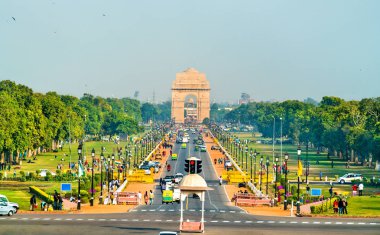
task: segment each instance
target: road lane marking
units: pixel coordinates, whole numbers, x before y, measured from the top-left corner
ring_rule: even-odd
[[[163,209],[158,210],[161,212],[165,212],[167,210]]]
[[[132,221],[136,222],[140,220],[138,219],[133,219]]]
[[[161,222],[163,220],[158,219],[154,220],[157,222]]]
[[[122,219],[121,221],[125,222],[129,220],[127,219]]]
[[[29,220],[29,218],[23,218],[20,220]]]
[[[220,210],[221,213],[225,213],[227,211],[223,210]]]
[[[361,222],[357,223],[360,225],[365,225],[367,223]]]
[[[218,223],[220,221],[217,220],[213,220],[215,221],[209,221],[212,223]]]
[[[309,222],[307,221],[303,221],[302,224],[309,224]]]
[[[342,222],[335,222],[335,224],[342,224]]]
[[[234,223],[241,223],[241,221],[234,221]]]
[[[280,224],[285,224],[287,222],[285,221],[279,221]]]
[[[194,212],[196,210],[194,209],[189,209],[189,211]]]
[[[150,222],[152,220],[148,219],[145,219],[142,221],[146,222]]]
[[[253,221],[245,221],[245,223],[253,223]]]
[[[174,220],[165,220],[168,222],[172,222]]]
[[[79,218],[75,219],[78,221],[82,221],[84,219]]]
[[[92,218],[86,220],[90,221],[94,221],[96,219],[90,219]]]
[[[348,226],[349,225],[355,224],[352,222],[347,222]]]
[[[19,218],[10,218],[10,220],[17,220]]]
[[[315,221],[315,222],[312,223],[314,224],[320,224],[320,222],[319,221]]]
[[[331,224],[333,222],[324,222],[324,224]]]
[[[377,225],[377,223],[368,223],[371,225]]]
[[[297,224],[299,222],[295,221],[292,221],[289,223],[293,224]]]
[[[130,210],[133,212],[137,212],[139,210],[134,209]]]
[[[154,209],[150,209],[152,210],[148,210],[152,212],[157,211]]]
[[[225,223],[229,223],[231,221],[226,220],[221,222]]]
[[[236,213],[236,211],[228,211],[231,213]]]
[[[48,221],[46,220],[51,220],[51,218],[44,218],[43,220]]]
[[[109,221],[118,221],[115,219],[109,219]]]
[[[53,220],[57,221],[61,221],[63,219],[59,218],[57,218]]]
[[[275,223],[275,221],[267,221],[267,223]]]
[[[210,210],[210,212],[217,212],[214,210]]]
[[[169,209],[168,211],[172,212],[176,211],[174,209]]]
[[[143,212],[144,212],[148,211],[145,209],[140,210]]]
[[[256,221],[256,223],[264,223],[264,221]]]
[[[105,221],[107,219],[98,219],[98,221]]]

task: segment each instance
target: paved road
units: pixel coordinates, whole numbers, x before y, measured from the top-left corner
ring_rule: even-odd
[[[178,161],[168,161],[172,166],[172,174],[179,172],[184,173],[184,160],[189,156],[194,156],[203,159],[203,171],[201,175],[205,178],[208,185],[215,189],[206,194],[205,213],[205,224],[206,234],[289,234],[300,232],[304,234],[319,234],[323,233],[334,234],[379,234],[380,226],[380,219],[341,219],[293,218],[289,217],[285,218],[258,216],[249,215],[239,208],[230,205],[223,187],[219,186],[212,164],[207,153],[194,152],[194,146],[191,139],[187,149],[180,149],[180,145],[175,145],[173,151],[179,155]],[[140,206],[128,213],[110,214],[90,214],[34,215],[30,214],[24,215],[17,214],[12,217],[0,216],[0,234],[92,234],[157,234],[161,231],[166,230],[178,231],[179,226],[180,208],[179,204],[161,204],[161,190],[157,187],[155,191],[156,195],[153,205],[147,206]],[[199,199],[190,198],[188,210],[184,212],[184,219],[199,220],[201,213],[201,205]]]

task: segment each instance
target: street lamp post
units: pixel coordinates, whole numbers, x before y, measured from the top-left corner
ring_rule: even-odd
[[[301,148],[299,145],[297,150],[298,162],[298,167],[297,174],[298,178],[297,183],[298,187],[297,188],[297,216],[300,216],[300,195],[299,197],[300,193],[300,174],[299,170],[300,168],[299,163],[300,165]]]
[[[94,160],[95,156],[95,149],[93,148],[91,153],[92,159],[92,169],[91,184],[91,193],[90,206],[93,206],[94,204],[94,166],[95,158]]]
[[[77,206],[77,210],[80,210],[81,209],[81,205],[80,188],[80,167],[82,155],[82,143],[79,143],[78,147],[77,151],[78,149],[78,195]]]
[[[266,193],[268,196],[268,190],[269,184],[268,186],[269,180],[269,168],[270,164],[269,161],[269,157],[267,157],[266,162],[266,174],[267,178],[266,185]]]
[[[306,184],[308,184],[309,167],[308,151],[309,142],[307,140],[306,147],[306,165],[305,163],[306,171]]]
[[[245,172],[248,172],[248,146],[246,143],[245,152],[245,164],[246,162],[245,168]]]
[[[260,183],[259,181],[260,187],[260,193],[262,190],[262,175],[263,171],[262,173],[263,163],[263,156],[261,156],[260,161],[260,178],[259,179]]]
[[[102,169],[104,161],[104,155],[102,150],[100,158],[101,159],[100,162],[100,170],[101,176],[100,175],[101,179],[100,177],[101,189],[99,199],[99,204],[103,204],[103,173]]]
[[[276,176],[275,180],[274,185],[275,183],[274,187],[275,185],[275,199],[277,196],[277,185],[278,177],[277,179],[278,175],[278,163],[279,159],[277,156],[275,159],[275,169],[276,173],[275,178]]]
[[[251,148],[250,150],[250,178],[252,183],[254,183],[252,175],[253,161],[252,162],[253,156],[253,152]]]
[[[287,172],[288,174],[287,162],[289,158],[288,152],[287,154],[286,152],[284,156],[285,162],[285,189],[284,204],[284,210],[287,210],[287,192],[288,194],[287,189],[288,185],[287,184]]]

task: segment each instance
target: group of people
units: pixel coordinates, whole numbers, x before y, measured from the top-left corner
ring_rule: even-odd
[[[145,205],[152,205],[153,203],[154,198],[154,194],[151,189],[149,192],[147,190],[144,195],[144,199]],[[138,203],[140,206],[142,203],[142,195],[140,190],[137,195]]]
[[[340,199],[336,199],[333,203],[334,214],[339,214],[339,215],[343,214],[347,214],[347,208],[348,204],[346,199],[338,198]]]
[[[53,209],[56,210],[62,210],[63,200],[62,196],[55,190],[55,192],[53,196]]]

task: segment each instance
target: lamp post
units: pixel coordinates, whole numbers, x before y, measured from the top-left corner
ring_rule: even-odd
[[[287,186],[288,188],[287,181],[287,172],[288,174],[287,162],[289,158],[288,152],[287,154],[286,152],[284,156],[285,162],[285,189],[284,204],[284,210],[287,210]]]
[[[278,169],[278,163],[279,159],[277,156],[275,159],[275,169],[276,173],[275,178],[276,176],[275,180],[274,185],[275,183],[274,187],[275,185],[275,199],[277,196],[277,185],[278,177],[277,179],[278,175],[277,177]]]
[[[300,196],[299,198],[300,190],[300,176],[299,171],[300,167],[299,165],[300,163],[301,149],[300,145],[299,145],[297,150],[298,162],[297,161],[298,165],[297,176],[298,176],[297,185],[298,185],[297,190],[297,216],[300,216]]]
[[[108,199],[108,203],[109,203],[110,197],[110,183],[111,175],[110,177],[111,169],[111,159],[109,155],[107,159],[108,160],[107,169],[107,173],[108,183],[107,181],[108,187],[108,196],[107,194]]]
[[[259,181],[260,185],[260,189],[259,187],[261,193],[262,189],[262,175],[263,161],[263,156],[261,156],[260,161],[260,179],[259,177],[260,183]]]
[[[78,150],[77,148],[78,154],[78,195],[77,206],[77,210],[80,210],[81,209],[80,190],[80,175],[81,175],[80,171],[80,167],[82,155],[82,144],[81,142],[78,146]]]
[[[111,159],[111,179],[113,182],[114,178],[114,171],[113,173],[114,169],[114,162],[115,158],[114,154],[112,154]]]
[[[267,178],[266,185],[266,193],[268,196],[268,190],[269,184],[268,186],[269,180],[269,165],[270,167],[269,157],[267,157],[266,162],[266,174]]]
[[[245,152],[245,164],[246,162],[245,168],[245,172],[248,172],[248,146],[246,143]]]
[[[100,170],[101,176],[100,180],[101,184],[101,189],[99,199],[99,204],[103,204],[103,173],[102,169],[104,161],[104,155],[102,150],[100,157],[101,161],[100,159]]]
[[[252,175],[253,161],[252,162],[253,156],[253,152],[251,148],[250,151],[250,177],[252,184],[254,182],[253,179]]]
[[[306,165],[305,163],[306,171],[306,184],[308,184],[309,167],[308,154],[308,149],[309,143],[307,140],[306,147]]]
[[[135,143],[134,148],[134,169],[136,167],[136,163],[137,151],[137,146]]]
[[[255,148],[254,155],[254,181],[256,184],[256,159],[258,154],[259,154],[256,150]]]
[[[94,204],[94,166],[95,158],[94,160],[95,156],[95,149],[93,148],[91,153],[92,159],[92,169],[91,184],[91,193],[90,206],[93,206]]]

